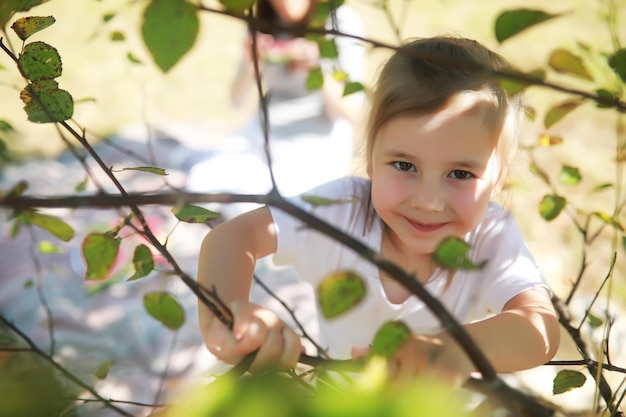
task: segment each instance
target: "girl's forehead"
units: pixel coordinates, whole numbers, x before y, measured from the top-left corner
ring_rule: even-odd
[[[441,112],[424,115],[416,115],[399,117],[391,120],[382,127],[371,150],[373,154],[383,158],[394,155],[421,159],[423,163],[474,161],[471,165],[485,165],[487,160],[492,156],[497,146],[499,134],[484,122],[483,114],[474,111]]]
[[[436,127],[446,123],[449,120],[464,116],[474,116],[480,118],[486,122],[494,117],[498,112],[498,104],[496,101],[495,96],[484,91],[473,91],[456,95],[450,98],[446,104],[441,108],[425,115],[429,125]]]
[[[443,132],[459,134],[467,138],[474,138],[481,137],[488,138],[489,146],[496,146],[499,137],[501,125],[498,121],[503,113],[498,107],[494,96],[480,91],[474,91],[463,94],[459,94],[450,98],[446,104],[438,109],[424,114],[405,114],[390,119],[381,126],[371,146],[370,151],[382,138],[392,134],[399,134],[407,139],[413,134],[437,136]]]

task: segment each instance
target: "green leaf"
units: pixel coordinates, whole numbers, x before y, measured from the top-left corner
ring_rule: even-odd
[[[18,67],[22,75],[30,81],[34,81],[44,79],[52,79],[60,76],[62,72],[62,65],[60,56],[55,48],[41,41],[37,41],[26,45],[18,60]]]
[[[116,42],[121,42],[125,40],[125,36],[123,32],[119,31],[114,31],[110,33],[109,37],[111,41]]]
[[[129,61],[130,62],[134,64],[142,64],[143,62],[135,56],[132,52],[128,52],[126,56]]]
[[[11,226],[11,228],[9,234],[11,238],[15,238],[18,234],[20,232],[21,228],[24,224],[24,220],[22,216],[16,216]]]
[[[324,27],[330,15],[332,10],[336,10],[346,1],[342,0],[335,0],[331,1],[319,1],[317,6],[314,11],[309,20],[310,27]]]
[[[593,193],[600,192],[610,188],[614,186],[612,183],[601,183],[603,184],[596,185],[590,192],[590,194]]]
[[[246,10],[253,6],[256,0],[219,0],[221,4],[225,6],[226,10],[238,15],[242,14]]]
[[[86,190],[87,185],[88,181],[88,177],[85,177],[84,179],[75,186],[75,191],[78,192],[82,192]]]
[[[509,95],[513,96],[523,91],[534,83],[530,81],[521,80],[513,77],[500,76],[499,79],[500,84],[505,90]],[[545,70],[541,69],[536,69],[526,73],[518,71],[512,72],[512,75],[516,74],[523,75],[523,78],[530,78],[539,82],[544,81],[546,76]]]
[[[624,230],[623,226],[613,217],[610,215],[606,213],[600,212],[593,212],[594,217],[598,218],[599,219],[605,223],[623,232]]]
[[[599,89],[595,91],[595,92],[602,101],[598,101],[596,104],[597,108],[612,108],[616,106],[619,100],[619,94],[605,89]]]
[[[389,321],[382,325],[378,330],[374,337],[369,351],[368,356],[382,356],[388,359],[392,358],[400,347],[411,337],[412,333],[406,324],[400,321]]]
[[[587,80],[592,81],[593,79],[591,75],[586,68],[582,59],[571,52],[564,49],[556,49],[551,54],[549,58],[549,66],[559,73],[568,74]]]
[[[603,320],[596,316],[590,313],[588,313],[587,317],[587,321],[590,327],[595,328],[602,326],[603,322]]]
[[[110,369],[114,363],[113,361],[105,361],[98,367],[94,373],[94,375],[97,379],[102,380],[106,378]]]
[[[616,74],[620,77],[622,81],[626,82],[626,48],[621,48],[611,55],[608,59],[609,66],[613,69]]]
[[[366,287],[362,277],[351,271],[339,271],[325,277],[323,281],[319,283],[317,290],[321,311],[323,316],[328,319],[334,318],[344,313],[360,302],[366,296]]]
[[[114,172],[129,171],[138,171],[150,173],[163,176],[167,176],[168,175],[165,170],[165,169],[157,167],[145,166],[142,166],[138,167],[131,167],[123,168]]]
[[[566,205],[566,199],[562,197],[555,195],[545,195],[540,203],[539,208],[540,215],[547,221],[550,221],[557,217]]]
[[[563,165],[559,178],[560,182],[566,185],[576,185],[580,183],[582,177],[580,171],[577,167],[567,166],[569,165]]]
[[[339,82],[344,83],[348,80],[349,76],[350,75],[346,72],[340,69],[334,69],[332,72],[332,78]],[[344,91],[344,96],[345,94],[345,89]]]
[[[59,239],[66,242],[72,239],[75,233],[72,227],[64,221],[57,217],[40,213],[33,210],[27,210],[23,212],[23,214],[31,224],[35,225],[47,231]]]
[[[0,139],[0,160],[7,162],[11,161],[13,158],[6,143],[3,139]]]
[[[20,180],[6,193],[6,197],[18,197],[24,194],[24,193],[28,188],[28,182],[24,181],[25,180]]]
[[[53,91],[58,90],[58,82],[53,79],[40,79],[33,82],[26,87],[20,94],[20,98],[26,103],[34,98],[34,93],[39,94],[48,93]]]
[[[564,393],[576,388],[582,387],[586,381],[585,375],[580,372],[571,370],[560,370],[557,374],[553,381],[553,394],[555,395]]]
[[[558,104],[549,109],[544,119],[544,124],[545,128],[549,128],[565,117],[569,113],[574,110],[582,104],[582,101],[578,99],[574,99],[572,100],[568,100]]]
[[[311,195],[301,195],[301,199],[315,206],[319,206],[339,204],[348,204],[356,202],[356,198],[348,199],[332,199],[319,196]]]
[[[140,244],[135,248],[133,258],[133,265],[135,269],[135,273],[127,281],[132,281],[146,276],[153,271],[155,266],[153,257],[151,252],[149,248],[144,244]]]
[[[85,280],[98,280],[105,279],[110,273],[114,265],[118,255],[121,240],[108,233],[92,233],[86,236],[82,244],[82,253],[87,265]]]
[[[39,242],[39,251],[44,254],[56,254],[63,253],[63,249],[57,245],[51,242],[46,240],[43,240]]]
[[[338,50],[336,44],[335,39],[330,38],[322,38],[318,43],[320,55],[323,58],[327,58],[332,59],[338,57]]]
[[[0,333],[0,345],[8,345],[16,343],[17,341],[16,339],[8,335]]]
[[[347,96],[361,91],[364,91],[364,86],[359,82],[347,82],[344,87],[343,96]]]
[[[539,136],[538,140],[538,144],[543,147],[547,147],[559,145],[563,143],[564,141],[562,137],[563,136],[553,135],[552,135],[545,133]]]
[[[40,16],[30,16],[28,17],[20,18],[13,23],[11,27],[22,41],[26,40],[30,36],[54,24],[56,20],[53,16],[48,16],[44,17]]]
[[[321,89],[324,83],[323,73],[320,67],[316,67],[311,69],[308,74],[306,81],[306,87],[309,91],[313,91]]]
[[[20,98],[25,102],[24,110],[26,111],[29,121],[36,123],[49,123],[65,121],[71,118],[73,114],[74,106],[72,96],[66,91],[61,89],[57,89],[49,91],[38,92],[35,83],[25,86],[20,94]]]
[[[196,40],[199,30],[199,21],[196,6],[185,0],[152,0],[144,11],[142,29],[143,39],[157,66],[166,74],[192,47]]]
[[[177,330],[185,323],[185,316],[183,308],[180,305],[171,295],[165,292],[152,292],[144,295],[144,306],[147,312],[154,318],[172,330]]]
[[[181,206],[177,206],[172,209],[172,213],[181,221],[188,223],[205,223],[210,220],[214,220],[220,217],[220,213],[214,212],[199,206],[193,205],[185,205]]]
[[[102,19],[104,23],[107,23],[113,19],[116,15],[115,13],[107,13],[102,16]]]
[[[559,16],[559,14],[552,14],[539,10],[521,8],[521,9],[506,11],[500,14],[497,18],[495,24],[495,36],[499,43],[501,43],[523,31],[533,26]]]
[[[0,119],[0,132],[5,133],[11,133],[15,131],[13,127],[8,121]]]
[[[443,267],[451,269],[476,270],[482,269],[486,263],[486,260],[475,264],[469,257],[470,245],[462,239],[458,237],[448,237],[439,244],[432,256],[434,262]]]
[[[17,12],[24,12],[30,10],[31,8],[44,3],[49,0],[2,0],[0,3],[0,28],[4,28],[13,15]]]

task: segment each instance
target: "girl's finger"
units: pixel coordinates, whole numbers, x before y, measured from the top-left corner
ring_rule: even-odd
[[[282,327],[282,336],[284,343],[284,348],[283,353],[278,363],[278,366],[283,369],[293,368],[299,360],[300,354],[304,352],[304,349],[301,343],[300,336],[287,326]]]
[[[351,348],[351,357],[354,358],[360,358],[365,357],[368,353],[370,348],[366,347],[361,347],[355,346]]]
[[[244,355],[260,348],[267,343],[268,338],[275,328],[281,329],[283,324],[276,314],[268,310],[252,304],[235,305],[231,308],[236,318],[233,328],[233,332],[236,342],[236,347],[237,353]]]
[[[251,372],[258,372],[271,367],[277,367],[284,350],[284,341],[282,333],[282,327],[276,327],[276,326],[267,332],[267,336],[257,353],[254,361],[250,369]]]
[[[231,364],[239,362],[241,360],[242,356],[235,351],[235,340],[230,330],[217,319],[213,319],[209,326],[208,335],[209,335],[205,342],[208,349],[211,353],[219,359]]]

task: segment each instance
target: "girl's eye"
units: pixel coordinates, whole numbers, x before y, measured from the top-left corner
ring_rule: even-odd
[[[401,161],[396,161],[392,163],[393,166],[400,171],[408,172],[413,171],[415,171],[415,168],[413,164],[407,162]]]
[[[465,180],[473,178],[474,176],[473,174],[467,171],[461,170],[454,170],[449,173],[449,177],[456,179]]]

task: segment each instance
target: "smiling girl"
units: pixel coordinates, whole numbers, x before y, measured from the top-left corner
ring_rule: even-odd
[[[292,201],[371,247],[415,277],[464,327],[499,372],[512,372],[537,366],[552,358],[559,346],[559,328],[546,283],[527,248],[511,213],[490,200],[501,186],[516,146],[517,122],[522,111],[516,100],[509,98],[491,72],[508,68],[504,59],[473,40],[450,37],[418,39],[401,46],[382,69],[371,101],[366,148],[368,178],[348,177],[324,184],[308,193],[344,202],[340,204],[315,206],[296,196]],[[379,326],[390,320],[402,320],[414,333],[388,364],[393,378],[412,378],[424,372],[434,373],[459,386],[474,369],[473,364],[421,300],[349,249],[276,208],[263,207],[240,216],[213,229],[204,240],[199,259],[198,282],[207,289],[215,286],[220,297],[232,306],[235,321],[232,333],[203,305],[199,304],[200,327],[209,351],[228,363],[238,363],[246,354],[258,350],[251,371],[269,366],[294,367],[301,352],[300,337],[272,312],[247,301],[256,259],[272,254],[275,264],[294,264],[301,279],[315,285],[337,270],[353,270],[364,279],[368,290],[366,298],[346,314],[331,320],[319,319],[320,343],[331,357],[341,359],[364,354]],[[472,261],[486,264],[480,271],[450,271],[437,266],[431,258],[439,243],[451,235],[470,243]]]

